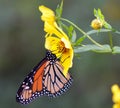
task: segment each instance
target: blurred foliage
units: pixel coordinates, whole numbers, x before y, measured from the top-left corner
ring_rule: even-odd
[[[0,104],[1,108],[6,108],[11,107],[16,108],[20,108],[25,107],[15,102],[15,98],[16,92],[21,82],[24,78],[29,72],[44,56],[45,52],[44,43],[44,39],[43,24],[40,18],[40,13],[38,9],[39,5],[43,4],[53,9],[56,9],[57,4],[61,2],[60,0],[36,0],[32,1],[26,0],[20,0],[22,1],[14,0],[9,1],[7,0],[0,0],[0,97],[1,95]],[[51,107],[64,108],[81,108],[79,107],[85,108],[89,107],[90,108],[112,108],[111,92],[110,88],[112,84],[116,83],[120,84],[120,78],[119,80],[120,72],[120,55],[103,54],[99,54],[87,52],[88,53],[81,53],[80,58],[74,58],[74,63],[73,67],[70,71],[74,79],[73,84],[69,91],[60,97],[54,99],[50,99],[46,97],[42,97],[38,99],[32,103],[26,106],[30,108],[36,107],[53,108]],[[98,0],[100,1],[92,0],[88,1],[82,0],[64,0],[63,16],[69,19],[80,26],[82,28],[87,31],[90,27],[90,23],[93,18],[93,14],[92,13],[94,8],[100,8],[106,17],[106,20],[109,20],[110,24],[119,29],[120,19],[120,11],[119,13],[120,7],[119,8],[120,0],[113,0],[115,1],[109,0],[104,1]],[[120,44],[120,40],[118,40],[118,35],[114,35],[113,39],[115,44]],[[107,38],[104,33],[102,40],[104,42],[106,43]],[[98,41],[101,41],[100,36],[96,37]]]

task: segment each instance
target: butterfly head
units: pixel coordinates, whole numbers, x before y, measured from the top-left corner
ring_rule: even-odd
[[[55,54],[54,54],[50,51],[48,50],[46,54],[46,58],[51,62],[56,62],[54,61],[58,60]]]

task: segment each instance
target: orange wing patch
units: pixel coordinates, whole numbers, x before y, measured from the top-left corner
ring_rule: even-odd
[[[34,82],[32,87],[32,91],[33,93],[37,91],[41,91],[43,87],[42,84],[43,73],[46,63],[45,61],[44,64],[37,70],[35,75],[34,78]]]

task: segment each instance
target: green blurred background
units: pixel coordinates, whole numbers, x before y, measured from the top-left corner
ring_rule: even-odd
[[[56,7],[60,0],[0,0],[0,108],[10,108],[8,107],[17,108],[25,108],[23,107],[30,108],[70,108],[111,108],[113,104],[111,98],[112,94],[111,93],[111,85],[115,83],[120,84],[120,55],[104,54],[98,54],[90,52],[81,53],[79,59],[75,57],[74,58],[73,68],[69,69],[74,79],[73,85],[68,92],[58,98],[50,99],[46,97],[42,97],[37,99],[30,104],[25,106],[18,104],[15,100],[16,93],[19,86],[25,77],[30,71],[45,55],[44,40],[43,22],[39,19],[41,14],[38,9],[38,6],[43,4],[55,10]],[[91,20],[94,18],[93,13],[93,8],[100,8],[105,16],[107,21],[116,28],[120,31],[120,0],[64,0],[64,6],[63,17],[67,18],[77,24],[86,31],[91,30],[90,25]],[[102,34],[96,38],[98,42],[105,43],[109,43],[107,34]],[[120,45],[120,40],[119,36],[114,34],[114,40],[113,38],[114,45]]]

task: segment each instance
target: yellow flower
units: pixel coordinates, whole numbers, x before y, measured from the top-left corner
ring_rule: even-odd
[[[113,108],[120,108],[120,104],[115,104],[114,103]]]
[[[44,31],[47,32],[45,37],[46,37],[45,43],[45,47],[46,49],[51,51],[52,53],[56,55],[56,57],[60,59],[60,63],[61,63],[64,69],[63,68],[63,73],[66,77],[68,72],[68,71],[70,67],[72,67],[73,54],[73,50],[70,42],[68,37],[63,31],[57,24],[55,20],[55,16],[54,12],[50,9],[42,5],[43,6],[39,6],[39,9],[42,13],[41,19],[44,21]]]
[[[113,94],[113,95],[112,99],[114,103],[120,103],[120,89],[118,85],[116,84],[114,84],[111,89]]]
[[[118,85],[116,84],[114,84],[111,88],[111,90],[113,94],[112,99],[115,104],[114,103],[113,108],[120,108],[120,89]]]

